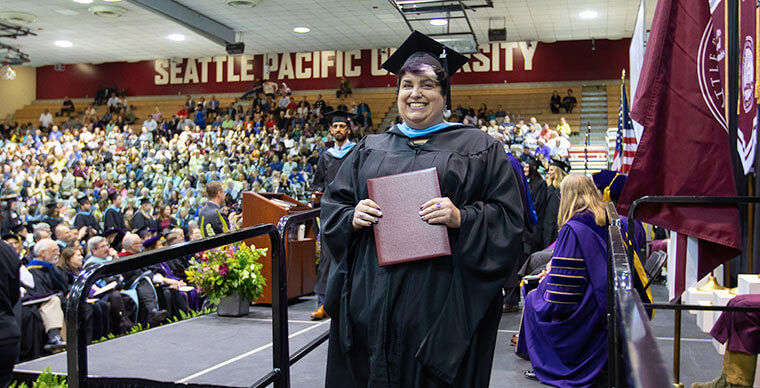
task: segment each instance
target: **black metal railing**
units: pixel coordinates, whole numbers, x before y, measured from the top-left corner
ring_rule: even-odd
[[[284,258],[275,265],[273,260],[272,269],[272,279],[279,279],[276,286],[273,282],[272,295],[272,311],[273,357],[273,369],[249,388],[263,388],[273,383],[275,388],[290,388],[290,366],[324,342],[328,337],[328,332],[323,333],[300,349],[291,357],[289,353],[288,314],[287,281],[287,263],[284,259],[288,240],[288,232],[291,226],[313,220],[319,216],[320,209],[313,209],[285,216],[280,219],[276,228],[280,245],[279,250]]]
[[[158,250],[138,254],[99,265],[88,266],[75,281],[67,302],[67,355],[68,385],[73,388],[84,388],[88,386],[88,371],[86,333],[86,324],[84,320],[84,308],[87,295],[94,282],[101,278],[120,274],[180,257],[188,256],[214,248],[238,242],[258,236],[268,234],[271,242],[271,256],[273,268],[281,268],[284,263],[280,233],[272,224],[262,224],[194,241],[174,245]],[[273,273],[273,288],[285,282],[278,274]],[[273,316],[279,317],[283,316],[273,311]],[[278,364],[275,358],[275,370]]]
[[[632,238],[636,212],[642,204],[655,204],[690,205],[699,206],[709,205],[713,206],[734,207],[740,204],[749,204],[760,203],[760,197],[742,196],[729,197],[725,196],[645,196],[636,200],[630,205],[628,216],[628,229]],[[759,312],[758,308],[726,306],[712,306],[690,305],[681,304],[680,296],[675,304],[653,303],[643,303],[644,308],[674,310],[674,330],[673,363],[673,385],[680,385],[680,356],[681,322],[681,311],[686,310],[719,311],[724,312]],[[628,256],[629,260],[633,260],[633,243],[629,241]],[[750,241],[754,238],[750,235]],[[749,260],[754,259],[749,256]]]
[[[260,388],[273,384],[275,388],[290,388],[290,366],[302,358],[327,340],[328,330],[322,333],[298,350],[291,356],[289,352],[287,280],[287,262],[285,255],[288,239],[288,232],[291,226],[316,219],[319,215],[320,209],[314,209],[282,217],[276,227],[270,224],[263,224],[194,241],[182,243],[154,251],[139,254],[100,265],[88,266],[76,280],[68,300],[67,332],[68,342],[67,346],[68,378],[69,386],[73,388],[84,388],[88,386],[86,328],[86,324],[82,321],[85,298],[89,290],[98,279],[153,265],[179,257],[191,255],[211,249],[267,234],[271,241],[272,319],[273,351],[273,368],[250,387]],[[154,385],[177,386],[172,383],[154,382]]]
[[[607,259],[608,289],[608,387],[623,387],[631,384],[635,387],[668,387],[671,381],[656,342],[656,339],[649,324],[649,319],[637,291],[633,287],[632,271],[627,255],[619,217],[612,203],[607,203],[607,210],[609,222],[607,241],[608,255]]]

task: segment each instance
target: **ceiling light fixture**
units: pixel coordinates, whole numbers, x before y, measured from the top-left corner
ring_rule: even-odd
[[[117,18],[122,16],[129,11],[125,8],[118,6],[100,4],[98,5],[94,5],[88,8],[88,11],[92,14],[96,16],[108,18]]]
[[[293,28],[293,31],[297,33],[307,33],[311,31],[310,28],[306,27],[297,27]]]
[[[227,5],[232,7],[241,8],[252,8],[258,5],[262,0],[227,0]]]
[[[72,47],[72,42],[65,40],[58,40],[53,43],[56,45],[56,46],[64,48]]]
[[[32,23],[37,20],[37,16],[29,13],[24,12],[8,11],[0,12],[0,20],[7,21],[16,24],[28,24]]]
[[[88,4],[93,3],[93,0],[73,0],[74,2],[82,4]]]
[[[593,10],[584,10],[578,14],[579,17],[583,19],[593,19],[597,17],[598,17],[599,13]]]
[[[182,41],[186,39],[185,35],[176,33],[174,33],[168,35],[168,39],[175,41]]]
[[[442,26],[448,24],[448,20],[446,19],[438,18],[436,19],[432,19],[428,22],[432,25],[438,26]]]

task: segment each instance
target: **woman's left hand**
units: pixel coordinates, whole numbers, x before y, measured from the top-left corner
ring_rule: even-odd
[[[451,201],[447,196],[443,198],[433,198],[422,205],[419,214],[422,220],[430,224],[443,224],[450,228],[459,228],[461,224],[461,215],[459,210]]]

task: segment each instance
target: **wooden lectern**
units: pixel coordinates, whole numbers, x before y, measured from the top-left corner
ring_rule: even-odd
[[[316,280],[316,240],[314,234],[313,221],[306,221],[304,239],[298,240],[298,224],[285,233],[286,242],[287,291],[288,299],[294,298],[312,293]],[[276,226],[281,217],[290,214],[312,209],[310,207],[284,194],[278,193],[264,193],[244,192],[242,196],[242,211],[243,217],[242,226],[246,227],[261,224],[270,223]],[[253,244],[257,248],[268,248],[267,255],[260,258],[263,265],[261,273],[266,280],[262,295],[254,302],[272,304],[271,255],[271,245],[268,235],[263,235],[244,241],[248,244]]]

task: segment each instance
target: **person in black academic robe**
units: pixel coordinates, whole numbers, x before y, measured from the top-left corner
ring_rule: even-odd
[[[542,244],[544,249],[551,244],[558,238],[559,228],[557,222],[560,200],[560,184],[570,171],[570,165],[558,159],[552,159],[548,170],[547,181],[548,188],[546,205],[544,217],[542,221]]]
[[[122,231],[126,231],[126,228],[124,220],[124,216],[121,210],[121,197],[118,192],[116,192],[110,196],[111,201],[111,205],[105,210],[103,217],[103,230],[116,229]]]
[[[6,209],[3,210],[2,221],[0,221],[0,235],[4,235],[10,233],[13,229],[15,227],[21,224],[24,221],[18,216],[16,206],[15,195],[14,198],[10,198],[7,202]]]
[[[45,205],[45,214],[40,218],[40,222],[47,223],[50,227],[51,234],[53,239],[56,239],[55,232],[55,227],[64,220],[59,216],[58,206],[57,202],[51,201]]]
[[[80,211],[76,213],[73,223],[73,228],[78,230],[82,228],[82,227],[86,227],[91,230],[95,231],[94,235],[102,231],[99,223],[95,217],[92,211],[92,204],[87,196],[83,196],[78,199],[80,206]]]
[[[400,77],[398,104],[404,122],[384,133],[365,137],[346,158],[323,198],[321,211],[324,239],[332,257],[326,293],[325,309],[332,316],[326,378],[326,387],[486,387],[489,383],[502,301],[501,289],[514,263],[513,252],[522,250],[521,234],[524,222],[519,184],[503,148],[487,134],[473,127],[443,122],[444,99],[449,96],[448,77],[468,60],[450,49],[442,63],[438,59],[444,47],[417,31],[382,66]],[[451,255],[383,267],[379,267],[372,224],[382,222],[382,211],[368,198],[367,179],[423,169],[436,166],[442,198],[433,198],[421,206],[422,221],[448,226]]]
[[[548,188],[545,181],[540,175],[537,170],[537,160],[531,157],[525,164],[526,176],[531,197],[536,213],[538,221],[532,232],[528,234],[526,244],[526,251],[525,253],[529,255],[546,247],[550,243],[543,241],[543,221],[546,216],[546,211],[548,199]]]
[[[154,217],[152,216],[150,198],[143,198],[141,201],[141,206],[139,211],[135,213],[131,221],[131,229],[134,231],[139,231],[144,229],[148,230],[152,229],[158,231],[158,224]]]
[[[348,139],[348,135],[350,132],[350,114],[343,111],[334,111],[328,113],[332,120],[330,131],[335,139],[335,145],[324,152],[320,157],[315,171],[311,190],[315,193],[314,197],[324,192],[329,183],[334,179],[340,166],[345,158],[351,151],[356,144]],[[320,260],[317,271],[317,281],[313,290],[317,294],[318,302],[317,310],[311,314],[311,319],[316,320],[323,319],[326,315],[324,309],[324,297],[331,257],[324,243],[322,241]]]

